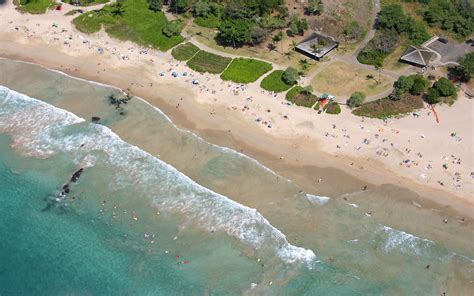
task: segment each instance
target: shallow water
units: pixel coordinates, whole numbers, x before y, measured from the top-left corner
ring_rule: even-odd
[[[121,115],[108,103],[110,93],[120,94],[117,90],[73,79],[35,66],[0,60],[0,83],[52,105],[47,105],[3,88],[0,97],[0,112],[2,187],[13,188],[6,195],[2,225],[23,225],[29,232],[5,231],[11,245],[1,245],[0,254],[10,268],[0,273],[0,293],[12,294],[45,291],[55,294],[77,291],[108,295],[114,291],[143,294],[238,294],[242,293],[294,295],[335,294],[435,294],[446,290],[463,294],[473,288],[473,262],[457,253],[472,258],[471,229],[437,224],[441,219],[435,213],[399,202],[393,197],[406,193],[385,185],[368,192],[335,188],[329,199],[317,198],[318,191],[308,195],[295,183],[270,171],[255,161],[233,151],[210,144],[189,132],[178,129],[158,110],[135,98],[125,106],[126,115]],[[75,202],[70,194],[45,212],[41,211],[76,169],[88,165],[72,192]],[[28,266],[20,263],[26,259],[39,267],[28,271],[33,280],[38,272],[43,276],[22,287],[16,278]],[[26,246],[12,260],[7,258],[17,244]],[[405,225],[399,220],[410,220],[410,226],[396,231],[392,225]],[[99,124],[89,123],[92,116],[101,117]],[[367,207],[377,213],[377,218],[367,215]],[[66,251],[71,244],[74,248],[70,253]],[[139,221],[133,221],[133,210]]]

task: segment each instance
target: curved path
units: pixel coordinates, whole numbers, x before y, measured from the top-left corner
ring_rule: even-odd
[[[300,84],[305,85],[310,85],[312,80],[320,73],[333,63],[339,61],[343,62],[351,66],[371,70],[375,70],[374,66],[360,63],[357,59],[357,56],[362,49],[374,38],[376,31],[376,23],[377,17],[381,10],[381,5],[380,0],[373,0],[372,20],[370,29],[362,41],[357,46],[353,53],[347,56],[339,55],[333,55],[329,61],[318,62],[318,68],[308,76],[300,78]],[[263,61],[269,63],[273,66],[273,69],[284,69],[285,67],[266,60],[253,57],[231,54],[212,48],[198,41],[187,33],[184,28],[182,34],[188,42],[190,42],[202,49],[209,52],[219,55],[232,58],[251,58]],[[380,74],[391,77],[396,80],[402,75],[412,72],[411,67],[410,67],[401,72],[384,69],[379,69]],[[391,93],[392,87],[378,94],[367,97],[367,101],[371,101],[385,97]],[[344,101],[349,97],[338,96],[338,101]],[[322,93],[316,90],[313,92],[317,95],[321,95]],[[173,18],[174,16],[166,14],[168,18]]]

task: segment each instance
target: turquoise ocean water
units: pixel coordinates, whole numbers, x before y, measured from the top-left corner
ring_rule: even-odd
[[[468,243],[451,243],[446,230],[421,227],[432,219],[429,213],[413,215],[413,224],[419,224],[419,233],[411,234],[405,230],[387,226],[395,214],[388,215],[383,221],[372,219],[363,212],[364,203],[385,203],[383,197],[361,199],[361,192],[350,192],[344,195],[358,201],[359,206],[337,196],[325,197],[304,192],[292,181],[277,175],[254,161],[233,151],[210,144],[190,133],[176,128],[162,113],[137,99],[131,102],[124,117],[108,104],[107,96],[117,90],[77,80],[34,66],[2,60],[2,69],[36,73],[5,79],[5,72],[1,72],[0,87],[0,234],[0,295],[283,295],[433,295],[447,290],[465,296],[473,287],[474,266]],[[24,84],[22,91],[34,98],[8,88]],[[101,116],[100,123],[91,123],[90,116]],[[81,169],[82,174],[73,182],[70,178]],[[456,235],[471,234],[468,230],[460,229]],[[62,89],[54,89],[60,80]]]

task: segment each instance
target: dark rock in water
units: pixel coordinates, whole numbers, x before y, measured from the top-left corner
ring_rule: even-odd
[[[79,179],[83,171],[83,168],[80,168],[79,170],[74,173],[70,180],[72,182],[77,182]]]
[[[63,190],[65,190],[69,188],[69,184],[64,184],[66,185],[63,185],[62,189],[63,187]]]
[[[91,119],[92,122],[97,122],[101,120],[101,118],[96,116],[93,116]]]
[[[71,191],[69,190],[71,189],[67,188],[63,191],[67,194]]]

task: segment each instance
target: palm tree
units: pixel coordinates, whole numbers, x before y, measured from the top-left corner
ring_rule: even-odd
[[[307,59],[303,59],[299,60],[299,65],[300,65],[302,70],[305,71],[308,69],[310,64],[309,63]]]
[[[297,46],[297,42],[293,40],[292,41],[289,46],[289,48],[291,51],[295,51]]]
[[[292,51],[287,51],[289,52],[285,52],[284,55],[289,59],[290,59],[294,52]]]

